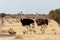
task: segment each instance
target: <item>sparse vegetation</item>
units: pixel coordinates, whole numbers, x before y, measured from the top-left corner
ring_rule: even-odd
[[[29,17],[29,18],[32,18],[34,20],[34,24],[33,25],[31,24],[29,28],[27,25],[23,27],[20,20],[21,19],[21,15],[18,16],[17,14],[14,14],[12,15],[12,14],[8,14],[8,15],[7,14],[0,14],[1,17],[2,19],[3,20],[4,17],[4,22],[5,22],[2,28],[1,28],[3,31],[0,32],[1,34],[5,34],[3,35],[4,37],[9,37],[7,38],[8,40],[11,39],[11,40],[14,39],[14,40],[29,40],[30,39],[30,40],[34,40],[35,39],[35,40],[39,40],[44,37],[44,39],[48,40],[47,36],[50,38],[51,38],[51,36],[53,37],[56,38],[56,36],[53,35],[53,34],[56,34],[56,35],[58,34],[58,36],[57,37],[60,37],[59,35],[60,35],[60,34],[57,33],[60,33],[59,31],[60,30],[60,28],[58,28],[58,24],[54,20],[49,20],[50,22],[48,22],[49,23],[47,27],[45,25],[43,26],[41,25],[41,26],[36,25],[36,21],[35,20],[38,18],[39,19],[40,16],[42,19],[43,17],[46,18],[46,15],[44,14],[43,15],[37,14],[37,18],[36,19],[34,19],[36,16],[34,14],[32,15],[32,14],[24,14],[24,15],[22,15],[23,17]],[[53,16],[54,18],[57,18],[55,17],[56,16],[56,14],[54,16],[52,14],[49,14],[52,17]],[[4,36],[4,35],[8,35],[8,36]],[[7,31],[4,31],[4,30],[7,30]],[[51,34],[51,32],[53,33]],[[59,15],[57,14],[57,15]],[[47,17],[49,17],[47,16]],[[8,25],[8,24],[10,24]],[[12,28],[10,29],[10,28]],[[28,30],[27,29],[28,28]],[[8,38],[10,38],[8,39]],[[53,10],[54,11],[54,10]],[[6,16],[7,15],[7,16]],[[27,16],[26,16],[27,15]],[[6,17],[5,16],[6,16]],[[34,17],[34,18],[33,18]],[[5,19],[6,18],[6,19]],[[27,18],[28,19],[28,18]],[[3,21],[2,22],[3,22]],[[6,25],[6,26],[5,26]],[[4,30],[3,30],[4,29]],[[14,29],[14,30],[13,30]],[[56,30],[56,31],[55,31]],[[12,36],[11,35],[12,35]],[[51,36],[50,36],[51,35]],[[1,37],[2,38],[2,37]],[[47,38],[47,39],[46,38]],[[49,40],[50,40],[50,39]]]
[[[7,15],[5,13],[1,13],[0,16],[2,19],[2,26],[3,24],[3,18]]]
[[[16,35],[16,32],[12,29],[10,28],[8,32],[10,35]]]
[[[24,38],[20,35],[16,35],[15,38],[16,39],[22,39]]]
[[[50,17],[52,18],[60,24],[60,9],[55,9],[57,10],[51,10],[49,13]]]

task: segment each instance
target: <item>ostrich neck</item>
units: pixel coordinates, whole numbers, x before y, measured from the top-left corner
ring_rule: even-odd
[[[21,19],[21,23],[22,21],[24,19]]]

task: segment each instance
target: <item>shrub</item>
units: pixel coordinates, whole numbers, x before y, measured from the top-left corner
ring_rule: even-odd
[[[55,9],[57,10],[51,10],[49,13],[50,17],[56,21],[60,24],[60,9]]]

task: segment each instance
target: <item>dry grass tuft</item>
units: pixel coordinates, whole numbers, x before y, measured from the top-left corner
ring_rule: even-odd
[[[23,39],[23,36],[21,35],[17,35],[16,34],[15,39]]]

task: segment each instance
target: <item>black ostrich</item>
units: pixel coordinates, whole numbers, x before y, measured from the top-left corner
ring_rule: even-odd
[[[31,30],[32,26],[30,28],[30,24],[33,24],[34,26],[34,20],[30,19],[22,19],[20,20],[22,24],[22,26],[27,26],[27,30],[30,30]],[[28,28],[29,28],[30,29],[28,29]]]
[[[32,25],[34,22],[34,20],[30,19],[21,19],[21,22],[23,26],[29,25],[29,27],[31,23]]]
[[[38,26],[45,25],[45,24],[48,25],[48,19],[37,19],[36,22]]]

